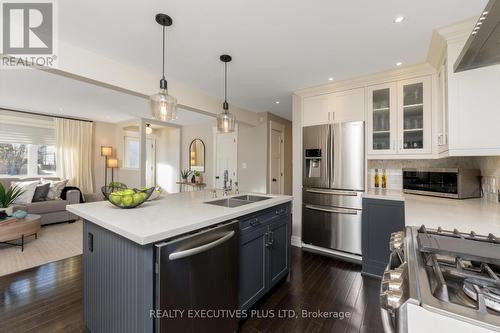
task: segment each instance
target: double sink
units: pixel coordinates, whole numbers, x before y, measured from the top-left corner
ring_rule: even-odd
[[[242,195],[240,196],[239,196],[228,198],[213,201],[205,202],[207,204],[215,205],[223,207],[232,208],[241,206],[269,199],[271,197],[252,195]]]

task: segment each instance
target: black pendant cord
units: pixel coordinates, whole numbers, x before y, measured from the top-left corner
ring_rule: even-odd
[[[224,83],[225,81],[224,88],[224,92],[225,98],[223,106],[223,109],[227,111],[228,110],[227,95],[227,62],[224,63],[225,67],[225,76]]]
[[[163,26],[162,33],[162,77],[160,81],[160,89],[165,90],[167,90],[168,84],[167,85],[167,81],[165,78],[165,40],[166,36],[165,31],[165,26]]]
[[[165,79],[165,28],[163,25],[162,34],[162,78]]]

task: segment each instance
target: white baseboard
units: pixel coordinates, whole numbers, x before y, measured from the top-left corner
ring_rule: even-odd
[[[292,236],[291,239],[291,245],[297,247],[302,247],[302,242],[300,237],[296,236]]]

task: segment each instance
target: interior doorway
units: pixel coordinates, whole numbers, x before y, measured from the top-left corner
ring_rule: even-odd
[[[214,188],[221,189],[224,185],[224,174],[227,169],[228,181],[232,181],[233,185],[237,180],[237,149],[238,125],[235,126],[235,131],[231,133],[218,133],[217,128],[214,127],[214,178],[213,180]]]
[[[284,139],[285,125],[273,121],[269,121],[269,138],[270,142],[269,147],[269,193],[274,194],[284,194]]]
[[[148,188],[156,186],[156,142],[154,138],[146,138],[146,187]]]

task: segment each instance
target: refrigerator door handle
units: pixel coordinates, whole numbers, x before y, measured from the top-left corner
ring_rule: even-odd
[[[358,194],[358,192],[351,191],[333,190],[306,189],[306,192],[311,193],[319,194],[332,195],[352,196],[357,196]]]
[[[304,206],[308,209],[320,211],[324,212],[340,214],[353,215],[357,215],[359,211],[355,210],[345,209],[333,208],[329,208],[319,207],[310,205],[306,205]]]
[[[169,254],[169,260],[174,260],[183,258],[191,256],[208,250],[213,248],[222,243],[223,243],[231,238],[235,235],[235,231],[231,231],[227,233],[222,237],[212,242],[193,248],[181,251],[175,252]]]

